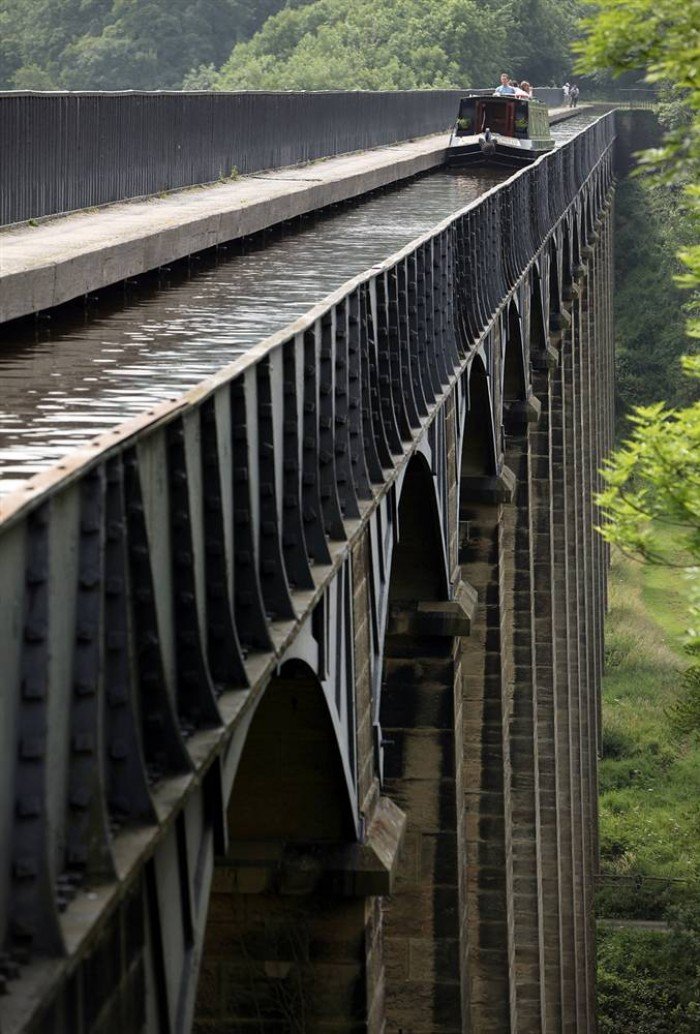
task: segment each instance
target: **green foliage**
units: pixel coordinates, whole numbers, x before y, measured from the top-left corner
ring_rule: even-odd
[[[92,89],[154,88],[229,89],[392,89],[447,86],[487,85],[496,81],[502,68],[539,86],[570,77],[570,47],[581,5],[577,0],[387,0],[379,6],[368,0],[0,0],[0,87]]]
[[[424,87],[482,85],[495,82],[504,66],[514,76],[542,85],[569,76],[569,49],[580,7],[579,0],[491,0],[387,0],[379,6],[369,0],[0,0],[0,88],[61,89],[177,88],[182,84],[191,89],[396,89]]]
[[[598,1027],[602,1034],[696,1034],[700,1017],[700,910],[690,909],[677,913],[670,933],[613,929],[600,926],[598,932]]]
[[[695,6],[683,0],[591,0],[598,13],[586,21],[587,37],[577,45],[583,71],[608,70],[618,73],[643,70],[647,82],[664,84],[661,111],[667,130],[663,147],[644,152],[642,163],[655,171],[656,181],[676,190],[675,200],[690,225],[690,243],[681,240],[678,256],[685,270],[675,280],[691,292],[688,331],[692,338],[700,338],[700,245],[696,244],[700,203],[700,24]],[[597,500],[606,509],[608,522],[602,530],[606,538],[644,560],[673,566],[678,562],[658,547],[656,531],[662,525],[673,529],[675,542],[686,555],[683,561],[692,574],[691,619],[698,619],[700,548],[700,401],[694,401],[683,408],[673,410],[662,403],[640,405],[632,410],[632,436],[615,452],[604,470],[605,488]],[[700,359],[696,356],[685,358],[685,371],[691,379],[700,378]],[[690,630],[690,648],[700,647],[700,633]]]
[[[607,519],[601,531],[606,539],[647,562],[685,570],[689,580],[689,611],[691,626],[688,630],[688,650],[697,654],[700,649],[700,481],[700,399],[685,407],[674,410],[660,403],[636,407],[631,416],[633,432],[603,467],[604,489],[598,496],[598,502],[605,510]],[[687,729],[695,716],[695,729],[700,730],[700,710],[696,677],[692,670],[686,675],[683,701],[676,713],[677,721]],[[684,358],[684,367],[690,378],[700,378],[700,356]]]
[[[635,405],[647,405],[662,397],[672,405],[685,404],[692,400],[689,380],[682,375],[679,358],[688,345],[685,335],[684,293],[672,280],[683,268],[675,255],[680,244],[691,243],[688,225],[677,205],[677,189],[663,186],[652,187],[647,177],[625,177],[619,184],[615,200],[615,278],[616,388],[618,413],[621,419]]]
[[[267,21],[260,32],[247,42],[237,45],[221,70],[217,83],[220,89],[392,89],[481,86],[495,82],[504,68],[517,77],[526,77],[536,85],[566,76],[569,66],[569,49],[579,5],[573,2],[493,0],[484,4],[469,0],[387,0],[379,6],[371,0],[318,0],[286,9]]]
[[[632,433],[605,466],[603,472],[606,488],[599,496],[599,502],[606,510],[609,521],[602,530],[606,539],[649,561],[687,568],[700,565],[700,400],[682,409],[670,409],[663,402],[636,407],[631,415]],[[672,551],[688,555],[679,559],[667,549],[665,541],[658,533],[660,525],[673,529]],[[685,368],[689,375],[700,379],[700,356],[685,360]]]
[[[686,660],[681,641],[687,609],[686,582],[671,569],[641,564],[615,553],[610,582],[610,606],[606,628],[606,670],[603,687],[603,736],[600,766],[600,844],[602,873],[611,877],[641,876],[700,881],[700,859],[697,848],[700,826],[697,805],[700,794],[700,742],[677,729],[671,717],[674,707],[686,697],[680,672]],[[641,897],[636,890],[628,902],[610,890],[601,905],[605,915],[627,914],[659,918],[668,902],[663,887],[649,886]],[[650,910],[645,914],[642,899],[646,899]],[[663,548],[672,549],[669,536]]]
[[[641,564],[614,553],[610,584],[610,607],[606,628],[606,671],[603,687],[603,755],[600,765],[600,841],[602,880],[596,895],[596,913],[608,919],[671,921],[670,933],[627,927],[620,929],[598,923],[598,1029],[609,1034],[689,1034],[697,1029],[700,1005],[700,891],[700,861],[697,850],[700,827],[697,804],[700,793],[700,741],[680,734],[669,716],[683,692],[678,671],[684,659],[681,637],[686,610],[685,585],[670,568]],[[663,547],[672,550],[672,541],[667,534]]]
[[[673,727],[679,735],[696,735],[700,730],[700,664],[694,662],[683,674],[681,680],[681,693],[678,700],[669,708],[669,718]],[[700,647],[696,641],[690,647],[688,652],[694,657],[700,656]]]
[[[0,0],[0,87],[36,89],[144,89],[179,88],[190,69],[220,65],[236,42],[255,32],[266,18],[280,9],[287,0]]]
[[[645,153],[641,161],[655,172],[662,181],[680,187],[688,215],[693,221],[696,234],[700,202],[700,20],[697,15],[697,5],[680,0],[590,0],[597,13],[583,23],[587,31],[586,38],[577,44],[581,71],[610,70],[617,74],[632,71],[643,71],[647,83],[664,85],[661,111],[667,130],[663,146]],[[697,291],[700,286],[700,245],[694,243],[680,253],[687,270],[682,281],[685,286]],[[691,325],[691,334],[700,337],[700,323],[696,319]]]

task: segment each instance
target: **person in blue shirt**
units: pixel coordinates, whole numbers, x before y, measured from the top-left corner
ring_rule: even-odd
[[[500,96],[515,95],[515,89],[510,83],[508,74],[504,72],[500,77],[500,84],[495,91],[495,95]]]

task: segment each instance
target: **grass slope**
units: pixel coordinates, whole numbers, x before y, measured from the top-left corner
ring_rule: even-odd
[[[649,876],[696,880],[700,877],[700,808],[700,745],[695,741],[678,739],[667,718],[667,710],[678,698],[681,671],[690,663],[681,646],[687,613],[687,600],[683,575],[677,571],[643,565],[618,555],[614,561],[610,590],[610,608],[606,631],[606,672],[603,691],[603,758],[600,765],[601,870],[614,875],[642,874]]]
[[[607,917],[670,919],[670,932],[660,933],[631,928],[617,929],[598,924],[598,1025],[600,1034],[696,1034],[700,1029],[700,907],[696,882],[700,874],[700,741],[676,736],[666,712],[679,696],[681,671],[690,663],[681,646],[687,609],[684,578],[679,572],[640,564],[616,554],[610,579],[610,608],[606,626],[606,673],[603,690],[603,757],[600,764],[601,869],[604,876],[622,878],[603,884],[597,900],[598,915]],[[668,879],[690,882],[666,883]]]

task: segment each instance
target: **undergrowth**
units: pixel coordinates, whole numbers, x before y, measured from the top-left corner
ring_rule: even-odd
[[[601,882],[597,897],[598,917],[666,922],[668,926],[659,930],[598,925],[598,1023],[601,1034],[693,1034],[700,1029],[700,742],[698,735],[683,735],[671,716],[684,691],[683,673],[691,663],[682,646],[687,604],[684,579],[678,571],[644,565],[616,553],[610,579],[610,607],[606,625],[606,670],[603,689],[603,729],[600,768],[600,832]]]

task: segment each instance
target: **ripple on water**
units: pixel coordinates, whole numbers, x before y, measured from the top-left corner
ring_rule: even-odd
[[[226,253],[175,285],[125,292],[115,304],[113,290],[103,302],[76,317],[40,322],[36,331],[3,342],[0,357],[0,492],[5,493],[106,429],[192,387],[266,337],[295,320],[347,280],[387,257],[505,178],[504,170],[478,170],[467,174],[439,172],[341,210],[312,219],[285,234],[271,234],[263,247],[226,257]],[[582,128],[582,115],[554,129],[556,139],[567,139]]]

